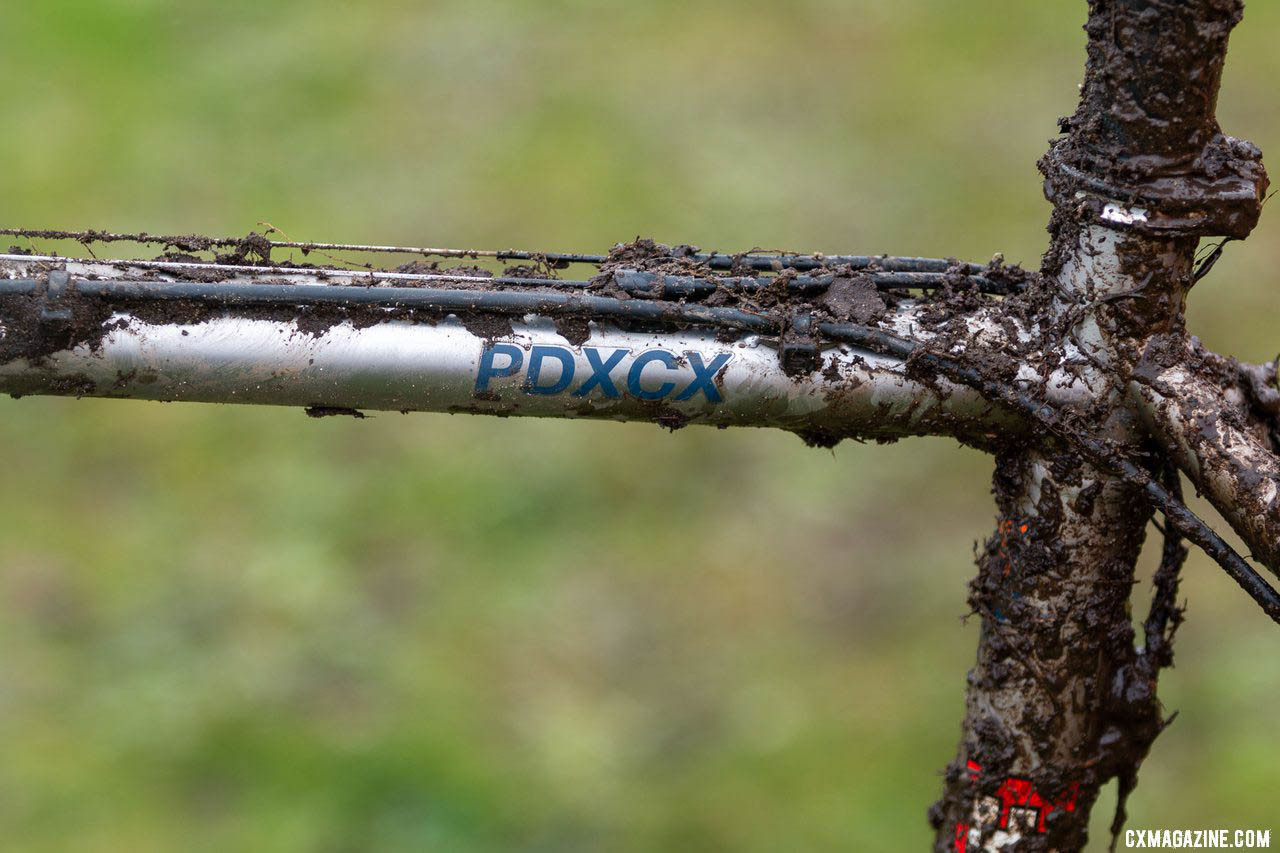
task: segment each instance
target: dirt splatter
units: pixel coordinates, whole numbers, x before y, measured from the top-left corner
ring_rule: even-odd
[[[584,317],[564,317],[555,319],[555,330],[572,345],[580,346],[590,340],[591,332],[589,320]]]
[[[216,262],[220,264],[234,265],[271,264],[272,243],[268,238],[255,232],[251,232],[238,242],[233,251],[216,255]]]
[[[362,412],[353,408],[322,405],[315,405],[304,408],[304,412],[308,418],[320,418],[340,416],[351,417],[357,419],[365,419],[366,415]]]
[[[1244,13],[1242,0],[1200,0],[1161,7],[1110,0],[1091,0],[1087,31],[1089,38],[1085,81],[1076,113],[1059,121],[1063,134],[1040,162],[1047,196],[1061,207],[1087,210],[1096,219],[1107,197],[1147,208],[1146,218],[1131,225],[1148,232],[1245,237],[1258,221],[1268,182],[1257,146],[1223,134],[1214,115],[1229,34]]]
[[[975,827],[976,805],[1013,773],[1028,773],[1036,791],[1056,792],[1075,785],[1074,809],[1049,811],[1046,832],[1024,836],[1018,850],[1079,850],[1085,843],[1089,811],[1103,782],[1118,777],[1123,796],[1133,789],[1138,768],[1165,722],[1156,694],[1156,674],[1166,658],[1136,649],[1128,609],[1134,563],[1151,509],[1138,489],[1117,482],[1053,440],[997,452],[994,491],[1001,513],[996,533],[985,543],[969,602],[984,624],[976,668],[971,672],[964,740],[946,775],[943,797],[930,811],[938,851],[950,850],[972,830],[984,845],[996,827]],[[1155,335],[1182,338],[1183,297],[1190,284],[1197,235],[1247,233],[1258,212],[1243,192],[1232,209],[1213,187],[1266,187],[1255,148],[1223,136],[1213,115],[1227,36],[1241,14],[1238,0],[1196,0],[1169,8],[1107,0],[1091,0],[1088,63],[1080,106],[1040,164],[1055,211],[1050,223],[1051,247],[1025,291],[1002,301],[1004,314],[1041,325],[1039,339],[982,353],[977,370],[1010,384],[1024,365],[1062,363],[1076,325],[1088,312],[1108,336],[1111,382],[1124,384],[1138,362],[1137,348]],[[1118,240],[1119,279],[1135,283],[1129,292],[1077,296],[1060,292],[1056,283],[1066,266],[1090,250],[1081,239],[1089,226],[1100,222],[1105,200],[1145,205],[1153,225],[1128,228],[1141,238]],[[959,324],[965,293],[937,294],[949,310],[932,318],[945,330],[930,347],[938,351],[967,344]],[[1087,436],[1116,415],[1102,394],[1091,405],[1057,415],[1068,431]],[[1148,448],[1124,449],[1155,471],[1164,463]],[[982,769],[975,779],[969,774],[970,762]],[[1123,824],[1123,802],[1112,830]]]
[[[1256,221],[1267,182],[1256,147],[1223,134],[1213,114],[1228,34],[1242,14],[1240,0],[1197,0],[1161,6],[1117,0],[1090,0],[1088,60],[1081,104],[1040,164],[1054,209],[1049,250],[1037,275],[994,259],[980,273],[1012,294],[1001,299],[982,292],[960,263],[948,268],[938,289],[925,294],[875,284],[875,271],[820,263],[805,275],[825,284],[802,290],[797,271],[779,263],[758,290],[730,285],[689,246],[669,247],[644,238],[614,247],[589,285],[593,295],[740,309],[766,318],[768,330],[798,376],[818,370],[813,321],[873,325],[908,298],[923,307],[917,322],[935,336],[908,360],[906,373],[944,397],[949,393],[930,354],[962,352],[977,381],[1013,385],[1028,367],[1043,378],[1054,365],[1082,373],[1090,360],[1065,358],[1075,330],[1087,312],[1109,337],[1112,385],[1155,380],[1134,367],[1142,360],[1230,378],[1223,388],[1253,381],[1252,409],[1280,408],[1267,384],[1240,377],[1239,368],[1184,349],[1183,298],[1196,277],[1191,263],[1197,235],[1244,236]],[[1071,808],[1048,808],[1045,833],[1026,837],[1019,850],[1080,850],[1098,789],[1113,777],[1127,794],[1151,742],[1165,724],[1156,693],[1156,673],[1172,652],[1138,652],[1128,612],[1134,564],[1151,508],[1139,490],[1089,463],[1053,435],[991,435],[988,447],[997,450],[993,487],[999,512],[996,530],[982,548],[968,603],[984,622],[977,663],[970,677],[965,736],[930,818],[939,831],[935,850],[949,850],[973,816],[975,802],[1018,773],[1038,792],[1075,791]],[[13,333],[0,341],[0,360],[25,356],[36,360],[71,343],[100,341],[109,318],[101,305],[69,298],[70,318],[43,318],[38,298],[5,299],[0,319]],[[1151,216],[1123,226],[1140,237],[1119,250],[1120,273],[1134,285],[1130,292],[1076,297],[1057,285],[1065,264],[1082,258],[1081,237],[1112,202],[1143,207]],[[236,309],[237,315],[297,318],[301,334],[320,334],[337,322],[373,324],[393,317],[437,323],[438,312],[333,308],[303,316],[296,310]],[[192,236],[164,238],[172,258],[221,249],[217,262],[258,265],[270,262],[272,244],[254,233],[231,241]],[[1062,432],[1089,436],[1118,413],[1114,397],[1101,392],[1091,404],[1051,416]],[[175,303],[138,309],[144,317],[191,324],[226,311]],[[997,305],[1006,333],[999,344],[976,344],[968,322],[975,313]],[[396,271],[491,278],[488,269],[415,260]],[[467,328],[488,339],[512,334],[509,317],[463,316]],[[686,414],[657,405],[636,411],[674,431],[691,421]],[[1166,460],[1143,444],[1115,448],[1155,474]],[[561,318],[556,330],[574,345],[586,341],[590,328],[578,318]],[[718,282],[702,296],[683,294],[668,279],[691,276]],[[624,291],[616,275],[630,269],[656,275],[647,290]],[[509,277],[551,277],[552,266],[538,261],[506,268]],[[805,443],[828,448],[848,435],[800,430]],[[486,409],[478,402],[455,410],[505,416],[516,408]],[[307,414],[362,416],[354,410],[315,406]],[[743,254],[728,273],[750,274]],[[1033,402],[1045,403],[1042,385],[1030,384]],[[84,231],[82,243],[118,238]],[[1207,441],[1219,424],[1207,421],[1198,427]],[[842,388],[828,389],[826,402],[836,407]],[[1021,339],[1014,326],[1038,331]],[[822,374],[834,385],[839,370]],[[456,286],[493,287],[488,281]]]
[[[489,341],[512,338],[515,333],[509,316],[498,314],[473,313],[467,312],[458,316],[465,328],[472,334]]]
[[[485,268],[472,265],[458,265],[451,267],[445,267],[438,261],[415,260],[398,266],[391,270],[398,273],[452,276],[467,278],[481,278],[488,279],[494,277],[493,272]],[[467,282],[450,283],[450,287],[466,286]],[[408,281],[401,286],[412,285]]]
[[[864,274],[847,277],[838,277],[827,287],[825,292],[816,300],[835,320],[866,324],[877,321],[884,315],[887,306],[873,280]]]

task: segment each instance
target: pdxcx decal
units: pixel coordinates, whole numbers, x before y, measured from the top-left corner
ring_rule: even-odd
[[[523,391],[530,394],[553,395],[569,391],[571,396],[584,397],[596,391],[606,398],[620,398],[624,392],[638,399],[688,401],[701,393],[709,403],[719,403],[723,400],[714,378],[732,359],[732,353],[717,354],[709,362],[698,351],[686,351],[682,358],[664,350],[644,349],[637,354],[628,349],[582,347],[587,363],[581,371],[574,351],[567,347],[552,345],[533,345],[529,351],[526,368],[524,348],[511,344],[491,343],[485,346],[481,356],[474,389],[478,393],[488,393],[492,379],[515,376],[524,369]],[[558,362],[559,374],[554,376],[545,366],[552,361]],[[694,374],[690,381],[681,366],[683,360]]]

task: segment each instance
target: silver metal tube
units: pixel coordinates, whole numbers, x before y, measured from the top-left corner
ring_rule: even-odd
[[[711,330],[637,331],[594,320],[573,330],[537,314],[514,317],[484,328],[452,315],[439,320],[390,319],[369,322],[338,318],[318,324],[285,317],[261,317],[232,308],[187,319],[160,318],[132,303],[103,313],[101,333],[58,350],[0,363],[0,393],[65,395],[322,407],[326,410],[390,410],[653,421],[672,428],[690,423],[783,428],[822,444],[846,437],[893,438],[916,434],[952,434],[978,443],[994,433],[1022,430],[1022,422],[969,389],[944,382],[928,385],[907,379],[902,361],[848,345],[828,345],[817,354],[816,369],[799,375],[784,370],[776,339],[746,333],[730,339]],[[41,260],[0,258],[0,276],[22,278],[41,274]],[[110,264],[64,264],[69,272],[84,277],[132,274]],[[352,274],[289,272],[295,284],[324,285]],[[909,310],[894,325],[910,325]],[[0,343],[18,329],[0,330]]]
[[[1145,381],[1131,383],[1130,392],[1140,415],[1152,435],[1246,543],[1255,558],[1269,567],[1280,566],[1280,464],[1272,450],[1263,425],[1249,417],[1250,406],[1238,389],[1195,373],[1181,363],[1166,367],[1154,364],[1142,366]]]
[[[340,409],[463,412],[484,414],[655,421],[671,426],[692,422],[721,426],[767,426],[832,436],[885,437],[955,431],[960,423],[977,432],[1013,427],[1013,422],[966,388],[948,388],[944,400],[932,389],[906,379],[897,361],[847,346],[824,350],[825,372],[797,378],[783,372],[776,350],[752,335],[728,344],[703,331],[666,334],[628,332],[593,323],[589,340],[575,347],[546,319],[513,324],[512,334],[495,341],[476,336],[454,318],[432,325],[395,320],[360,329],[345,321],[313,336],[290,322],[227,316],[191,325],[150,323],[123,313],[111,317],[112,328],[97,345],[82,344],[37,360],[18,359],[0,366],[0,392],[331,407]]]

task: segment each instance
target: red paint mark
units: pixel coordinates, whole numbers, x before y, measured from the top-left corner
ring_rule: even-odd
[[[1001,799],[1002,803],[999,821],[999,829],[1008,829],[1011,808],[1015,806],[1037,810],[1038,816],[1037,831],[1042,833],[1046,831],[1044,820],[1045,816],[1044,809],[1050,805],[1035,790],[1031,781],[1009,776],[996,792],[996,796]]]
[[[1010,539],[1015,537],[1024,539],[1029,530],[1029,523],[1016,524],[1012,519],[1006,519],[999,522],[998,527],[998,533],[1000,537],[1000,545],[998,552],[1004,564],[1003,576],[1008,577],[1012,571],[1012,558],[1010,552]]]
[[[1011,809],[1015,807],[1034,809],[1037,813],[1037,821],[1036,832],[1041,833],[1047,832],[1046,819],[1056,810],[1073,813],[1077,804],[1080,782],[1073,782],[1053,801],[1046,800],[1034,787],[1032,781],[1019,777],[1011,776],[1006,778],[994,795],[1002,801],[998,827],[1003,830],[1008,830]],[[967,766],[972,779],[976,781],[981,766],[972,761],[968,761]],[[957,850],[964,853],[964,849],[957,840]]]
[[[1059,798],[1055,803],[1055,807],[1060,808],[1067,812],[1074,812],[1078,797],[1080,782],[1077,781],[1070,784],[1067,790],[1061,794]]]

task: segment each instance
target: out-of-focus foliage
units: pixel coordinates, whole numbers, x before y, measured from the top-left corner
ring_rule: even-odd
[[[6,398],[0,413],[0,846],[23,851],[731,851],[924,849],[930,835],[923,816],[954,748],[978,620],[963,621],[973,542],[992,529],[988,459],[942,439],[814,452],[786,434],[418,415],[310,421],[296,410]],[[1072,111],[1082,62],[1084,3],[912,0],[757,2],[183,2],[45,0],[6,4],[0,67],[0,218],[6,225],[245,233],[267,219],[295,238],[595,250],[640,235],[710,247],[939,254],[1037,263],[1048,211],[1034,166],[1060,115]],[[1159,741],[1129,808],[1134,826],[1273,826],[1277,777],[1275,632],[1250,601],[1203,558],[1188,565],[1189,618],[1162,692],[1180,719]],[[1191,299],[1191,324],[1212,346],[1256,361],[1274,355],[1279,226],[1269,215],[1249,243],[1233,246]],[[1277,147],[1280,7],[1255,3],[1234,40],[1219,113],[1226,129]],[[1110,798],[1094,819],[1099,847]]]

